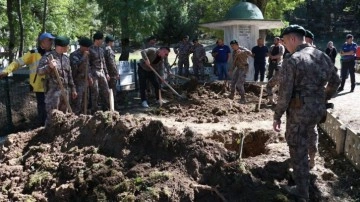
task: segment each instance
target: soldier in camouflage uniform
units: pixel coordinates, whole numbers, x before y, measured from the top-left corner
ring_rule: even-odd
[[[178,56],[178,75],[183,75],[183,67],[185,70],[185,74],[184,74],[187,78],[189,75],[189,56],[192,45],[189,41],[189,35],[188,37],[187,35],[183,37],[182,41],[180,41],[174,49],[175,54],[179,55]]]
[[[191,51],[193,54],[192,60],[194,73],[198,80],[199,78],[200,80],[199,73],[199,69],[201,73],[201,79],[205,79],[204,70],[204,63],[203,65],[206,55],[205,50],[203,46],[203,45],[198,42],[198,39],[194,39],[193,42],[193,47],[192,45]]]
[[[278,86],[281,80],[282,75],[281,70],[281,63],[279,66],[278,64],[277,71],[276,70],[275,75],[272,77],[270,79],[266,85],[266,89],[268,97],[269,103],[268,104],[272,105],[277,103],[274,100],[273,94],[273,90],[272,90],[277,84]],[[286,58],[286,56],[284,56],[284,61]]]
[[[234,98],[235,90],[236,88],[238,90],[241,97],[240,101],[241,105],[246,103],[245,95],[244,82],[245,84],[246,75],[248,71],[248,66],[247,57],[253,55],[251,51],[243,47],[240,48],[237,41],[235,40],[234,40],[230,42],[230,45],[233,50],[233,61],[232,66],[231,66],[229,71],[229,75],[232,75],[231,86],[231,93],[229,96],[230,100]]]
[[[340,80],[337,74],[336,69],[328,56],[305,42],[305,29],[297,25],[291,25],[282,32],[284,44],[291,54],[284,62],[282,66],[282,78],[280,84],[278,104],[275,109],[274,116],[273,128],[276,132],[280,132],[281,116],[286,112],[286,128],[285,137],[289,147],[290,157],[294,172],[294,179],[296,186],[290,187],[286,187],[289,192],[297,197],[298,201],[309,201],[309,164],[308,155],[314,155],[316,148],[310,150],[308,145],[311,134],[315,133],[314,128],[326,114],[326,101],[330,99],[335,92],[340,83]]]
[[[38,74],[45,75],[45,99],[47,116],[46,123],[48,125],[51,121],[51,114],[54,109],[60,110],[67,113],[67,107],[66,103],[69,102],[69,90],[74,100],[77,96],[77,92],[73,80],[69,57],[63,53],[66,53],[68,49],[69,39],[63,36],[59,36],[55,38],[55,50],[49,52],[44,55],[41,59],[39,63],[38,70]],[[59,75],[67,95],[65,99],[61,93],[61,89],[56,77],[55,71],[57,71]]]
[[[89,53],[89,48],[92,44],[92,43],[91,39],[87,38],[81,38],[79,41],[80,48],[70,54],[70,62],[72,70],[72,74],[78,95],[78,97],[74,100],[72,100],[71,105],[74,113],[77,114],[84,113],[84,100],[89,98],[88,97],[84,97],[85,95],[85,90],[88,90],[88,84],[89,80],[87,79],[86,70],[88,71],[89,65],[88,57]]]
[[[101,46],[103,42],[103,34],[100,32],[96,32],[93,36],[93,40],[94,44],[89,48],[89,60],[90,72],[89,76],[92,84],[91,89],[91,99],[92,113],[95,113],[98,109],[98,104],[99,93],[101,97],[103,109],[106,110],[110,108],[109,97],[109,91],[108,80],[110,80],[106,66],[104,55],[104,50]]]
[[[116,98],[116,92],[117,92],[116,88],[116,84],[119,79],[120,79],[119,74],[116,67],[115,58],[115,53],[112,48],[114,44],[115,39],[111,36],[106,36],[105,39],[106,46],[105,49],[105,60],[108,73],[109,73],[110,79],[108,82],[110,90],[111,89],[112,89],[114,98]]]

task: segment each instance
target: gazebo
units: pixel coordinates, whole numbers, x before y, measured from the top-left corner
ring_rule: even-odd
[[[229,45],[229,42],[234,39],[238,41],[240,45],[245,47],[251,50],[257,43],[257,39],[259,38],[259,30],[264,30],[269,29],[280,28],[284,27],[284,23],[280,20],[264,20],[263,14],[257,6],[251,3],[247,2],[240,2],[229,10],[222,21],[210,22],[199,25],[201,26],[213,29],[219,29],[224,31],[224,41],[226,45]],[[249,80],[253,80],[254,69],[252,57],[249,57],[249,72],[246,79]]]

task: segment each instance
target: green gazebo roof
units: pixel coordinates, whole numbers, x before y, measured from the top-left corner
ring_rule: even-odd
[[[262,13],[260,9],[255,5],[251,3],[247,2],[240,2],[229,10],[227,14],[225,16],[225,20],[235,20],[248,19],[252,19],[263,20],[264,18]]]

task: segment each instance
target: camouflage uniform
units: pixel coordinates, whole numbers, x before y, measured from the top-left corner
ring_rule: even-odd
[[[117,90],[116,91],[116,86],[118,75],[119,75],[116,67],[115,58],[115,53],[112,49],[111,46],[106,46],[105,51],[105,59],[107,70],[109,74],[110,78],[110,81],[108,82],[110,90],[111,89],[112,89],[114,97],[115,98],[116,98],[116,94]]]
[[[193,62],[193,68],[195,76],[199,79],[199,71],[200,69],[202,79],[204,79],[204,65],[203,63],[206,56],[205,50],[202,44],[193,45],[191,51],[193,54],[192,60]]]
[[[91,87],[91,97],[92,113],[96,112],[98,109],[98,102],[99,92],[101,96],[101,98],[103,103],[102,103],[105,108],[105,109],[109,109],[110,106],[109,101],[109,88],[106,76],[108,74],[105,62],[104,55],[104,49],[100,47],[94,45],[89,48],[89,57],[90,73],[91,77],[93,80],[93,84]]]
[[[188,77],[189,75],[189,56],[192,45],[190,42],[186,41],[187,42],[182,41],[178,43],[178,44],[174,49],[176,54],[178,54],[178,75],[183,75],[183,67],[185,70],[185,76]]]
[[[245,100],[245,93],[244,84],[246,79],[246,75],[249,69],[247,59],[249,54],[252,52],[245,48],[240,48],[239,46],[239,49],[235,51],[234,49],[233,54],[233,63],[230,69],[232,73],[232,77],[230,89],[231,89],[231,93],[230,97],[233,97],[236,88],[238,90],[241,97],[242,102],[246,101]]]
[[[77,49],[77,50],[70,54],[70,62],[72,70],[72,74],[78,95],[76,99],[72,100],[71,104],[72,106],[73,112],[76,114],[84,113],[84,105],[83,101],[89,98],[85,97],[85,90],[89,90],[86,88],[88,87],[85,72],[86,72],[86,68],[89,68],[88,58],[87,56],[83,56],[83,53],[79,50],[81,49]]]
[[[282,75],[281,70],[282,62],[278,63],[274,76],[270,78],[266,86],[266,90],[269,98],[270,96],[271,98],[272,100],[273,92],[272,90],[277,84],[278,86],[281,80]],[[290,55],[288,54],[284,56],[284,60],[287,58],[285,57],[290,57]]]
[[[324,53],[312,47],[308,44],[303,44],[298,46],[295,52],[283,62],[282,71],[283,76],[280,83],[279,95],[279,99],[275,109],[274,120],[279,123],[282,115],[286,112],[286,128],[285,137],[289,147],[291,160],[293,167],[297,194],[304,199],[309,199],[309,168],[308,153],[312,153],[317,151],[317,144],[311,143],[314,134],[317,135],[314,129],[316,125],[326,113],[325,102],[335,93],[337,88],[340,83],[340,80],[332,63],[330,58]],[[323,87],[327,84],[326,89]]]
[[[64,54],[59,54],[54,50],[47,53],[41,58],[38,68],[38,72],[41,76],[45,74],[45,100],[47,116],[46,122],[49,123],[52,121],[50,119],[52,110],[57,109],[66,112],[67,110],[66,102],[61,94],[61,89],[57,81],[55,73],[48,65],[48,58],[51,54],[57,63],[56,68],[58,72],[63,85],[67,95],[68,103],[69,101],[69,89],[72,92],[76,92],[75,86],[73,80],[72,73],[70,65],[70,61],[68,57]]]

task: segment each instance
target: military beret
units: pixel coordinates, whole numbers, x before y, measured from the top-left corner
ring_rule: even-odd
[[[105,38],[104,37],[102,32],[96,32],[93,36],[93,40],[97,40]]]
[[[310,30],[306,30],[306,32],[305,37],[310,38],[313,40],[314,40],[314,35]]]
[[[110,35],[107,35],[105,38],[105,43],[106,43],[110,42],[115,41],[114,37]]]
[[[154,36],[150,36],[147,40],[147,41],[156,40],[156,37]]]
[[[80,38],[79,41],[78,40],[80,46],[89,47],[93,44],[91,40],[92,39],[90,39],[86,37],[82,37],[84,38]]]
[[[54,41],[55,42],[55,46],[60,46],[64,47],[69,45],[70,41],[69,38],[68,38],[64,36],[57,36]]]
[[[282,39],[284,37],[282,36],[292,33],[297,33],[303,36],[305,36],[306,32],[304,28],[301,26],[294,24],[295,25],[290,25],[283,30],[281,36]]]
[[[237,44],[239,43],[235,40],[232,40],[230,43],[230,45]]]
[[[184,35],[183,38],[184,39],[189,39],[189,36],[188,35]]]

